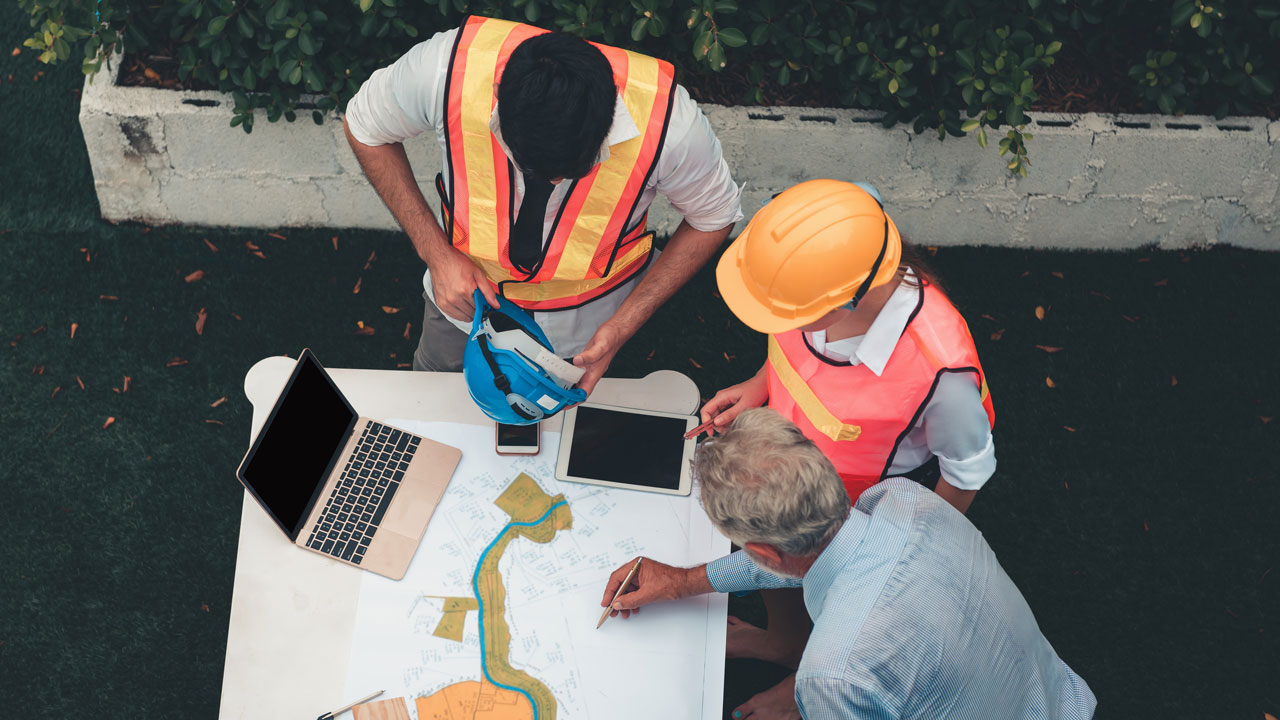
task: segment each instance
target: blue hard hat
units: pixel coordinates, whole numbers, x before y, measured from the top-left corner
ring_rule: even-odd
[[[476,289],[473,325],[464,353],[463,372],[471,397],[487,416],[500,423],[518,425],[531,424],[556,413],[568,406],[585,401],[586,392],[574,386],[583,371],[555,355],[554,349],[543,331],[526,311],[500,295],[498,307],[491,306],[480,291]]]

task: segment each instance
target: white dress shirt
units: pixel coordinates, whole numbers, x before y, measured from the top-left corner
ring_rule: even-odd
[[[900,475],[926,464],[932,455],[937,455],[943,480],[960,490],[976,490],[982,487],[995,471],[996,461],[992,435],[978,387],[968,373],[944,373],[918,422],[901,443],[888,472],[888,476]],[[877,376],[881,375],[919,300],[920,289],[907,281],[899,285],[864,335],[828,342],[825,330],[804,334],[815,351],[834,361],[866,366]]]
[[[705,116],[683,86],[676,87],[668,130],[657,164],[628,223],[629,227],[647,212],[656,194],[660,192],[693,228],[702,231],[715,231],[741,220],[740,188],[734,184],[717,139]],[[440,145],[445,148],[445,80],[457,29],[441,32],[412,48],[391,66],[374,71],[346,107],[346,122],[353,136],[363,144],[374,146],[401,142],[433,129]],[[613,291],[576,309],[534,313],[534,318],[545,331],[559,355],[569,357],[580,353],[596,329],[611,317],[644,273]],[[608,158],[608,147],[641,135],[620,96],[615,105],[614,120],[601,151],[601,158]],[[572,183],[562,182],[555,188],[548,203],[543,232],[545,242],[558,209]],[[524,194],[523,176],[515,174],[517,208]],[[426,295],[434,301],[429,269],[423,279]],[[464,321],[449,318],[461,331],[470,332],[470,317]],[[489,123],[501,142],[496,106]],[[451,192],[447,166],[444,173],[446,187]]]

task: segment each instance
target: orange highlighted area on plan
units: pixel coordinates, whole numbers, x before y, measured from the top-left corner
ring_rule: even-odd
[[[484,681],[465,681],[450,685],[429,696],[416,698],[416,707],[419,720],[534,720],[533,708],[527,697],[518,692],[504,689]]]

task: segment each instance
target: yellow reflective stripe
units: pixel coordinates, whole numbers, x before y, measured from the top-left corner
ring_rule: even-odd
[[[811,424],[820,432],[834,441],[856,441],[862,432],[861,426],[844,424],[825,407],[811,389],[792,367],[783,350],[773,335],[769,335],[768,360],[783,386]]]
[[[504,295],[511,300],[529,302],[543,302],[587,294],[629,270],[634,263],[643,261],[651,250],[652,234],[646,234],[620,257],[616,259],[611,273],[604,278],[573,280],[555,279],[534,283],[517,283],[504,286]],[[497,263],[482,261],[481,266],[494,282],[510,279],[510,275]]]
[[[980,373],[981,380],[980,393],[980,401],[985,403],[989,396],[989,391],[987,383],[985,376]]]
[[[585,200],[576,218],[555,272],[556,278],[582,279],[588,276],[593,258],[605,233],[610,219],[621,201],[647,134],[651,131],[650,120],[655,101],[659,76],[659,65],[656,59],[627,51],[628,64],[626,86],[622,93],[623,100],[639,132],[637,137],[609,147],[610,158],[599,167]]]
[[[493,143],[489,126],[494,101],[493,86],[499,51],[516,23],[490,19],[482,23],[471,43],[465,59],[460,116],[468,206],[467,217],[470,255],[490,259],[498,258],[498,215]]]

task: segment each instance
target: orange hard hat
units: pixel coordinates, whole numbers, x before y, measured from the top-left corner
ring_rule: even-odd
[[[717,266],[717,283],[723,299],[736,316],[753,329],[765,333],[779,333],[807,325],[835,309],[860,299],[870,289],[890,282],[897,272],[902,251],[899,232],[873,195],[852,183],[828,179],[811,180],[791,187],[760,209],[724,254]]]

